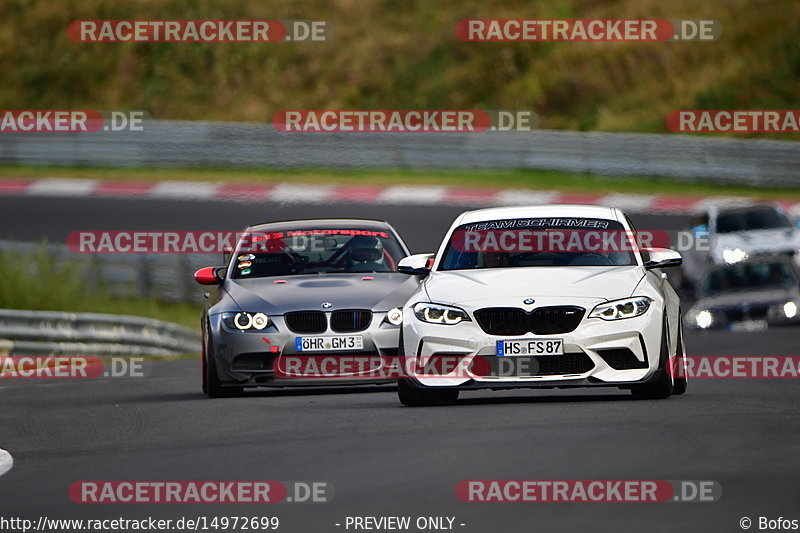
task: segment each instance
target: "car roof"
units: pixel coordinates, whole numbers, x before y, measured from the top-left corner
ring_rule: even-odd
[[[268,231],[286,227],[296,230],[323,229],[347,229],[352,228],[356,229],[379,230],[393,229],[388,222],[379,220],[351,218],[329,218],[325,219],[303,219],[268,222],[251,225],[248,229],[255,231]]]
[[[558,217],[595,218],[614,220],[619,220],[618,209],[604,206],[569,204],[550,204],[546,205],[535,205],[491,208],[469,211],[462,214],[458,223],[465,224],[484,221],[523,218]]]

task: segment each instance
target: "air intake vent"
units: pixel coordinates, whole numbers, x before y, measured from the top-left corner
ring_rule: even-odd
[[[476,311],[475,316],[480,327],[487,333],[493,335],[522,335],[527,333],[542,334],[557,334],[571,332],[576,328],[584,316],[585,311],[582,307],[570,306],[555,306],[551,307],[541,307],[529,312],[519,308],[487,308]]]
[[[368,328],[372,320],[372,312],[368,310],[342,310],[333,312],[331,316],[331,327],[333,331],[340,332],[355,332],[364,330]]]
[[[318,311],[302,311],[298,312],[287,313],[284,318],[289,329],[297,333],[324,333],[327,328],[325,313]]]

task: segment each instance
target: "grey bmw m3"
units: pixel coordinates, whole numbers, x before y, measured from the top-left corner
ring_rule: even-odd
[[[193,275],[198,283],[213,286],[202,314],[202,384],[204,392],[211,398],[240,394],[244,388],[264,386],[316,386],[394,383],[385,372],[396,361],[403,305],[418,286],[418,278],[397,272],[397,263],[409,254],[408,248],[391,225],[384,221],[353,219],[321,219],[274,222],[247,227],[225,265],[200,269]]]

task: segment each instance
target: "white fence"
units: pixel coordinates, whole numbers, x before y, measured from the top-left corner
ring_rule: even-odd
[[[200,352],[200,336],[198,332],[171,323],[140,317],[92,313],[74,313],[0,309],[0,338],[12,342],[5,349],[13,355],[38,355],[157,356],[177,355]]]
[[[639,134],[554,131],[458,133],[281,133],[268,124],[152,120],[144,123],[144,130],[139,132],[49,133],[3,133],[0,137],[0,164],[109,166],[325,168],[525,168],[588,172],[616,176],[665,176],[680,179],[747,183],[771,186],[797,186],[800,182],[800,142],[736,139],[668,134]]]

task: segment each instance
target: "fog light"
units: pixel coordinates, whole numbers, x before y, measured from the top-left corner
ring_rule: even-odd
[[[252,321],[252,327],[259,330],[264,329],[269,323],[269,318],[263,313],[258,313],[253,316]]]
[[[393,308],[387,312],[387,320],[390,324],[398,326],[402,324],[403,320],[403,314],[402,309],[398,308]]]

